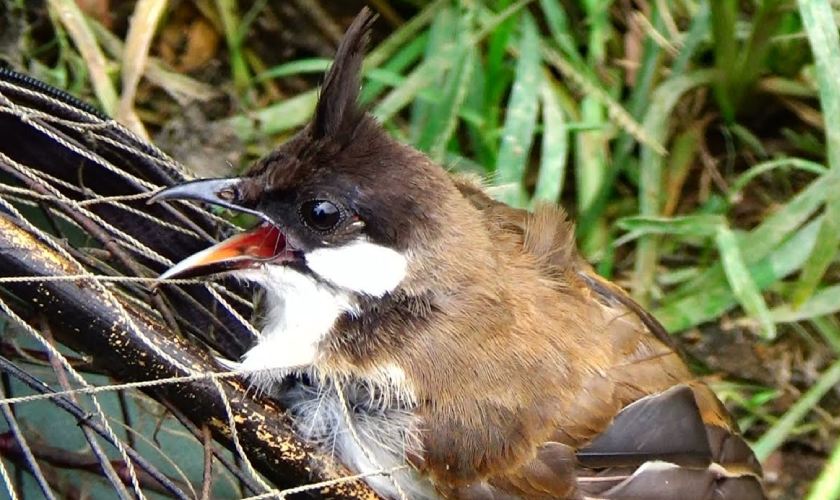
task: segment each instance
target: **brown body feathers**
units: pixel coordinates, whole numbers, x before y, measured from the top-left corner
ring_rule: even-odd
[[[374,16],[366,8],[353,22],[324,81],[313,121],[302,132],[261,161],[244,178],[197,182],[170,190],[164,197],[190,197],[256,213],[282,237],[283,252],[261,248],[277,258],[249,266],[269,271],[257,277],[274,298],[274,327],[248,355],[268,368],[305,369],[318,388],[288,388],[281,397],[298,417],[313,439],[333,447],[349,466],[361,471],[374,469],[360,449],[375,448],[388,461],[411,464],[414,474],[397,478],[415,496],[473,499],[605,498],[609,499],[750,500],[763,498],[760,467],[729,416],[710,389],[693,378],[661,325],[617,286],[597,276],[576,250],[573,227],[561,209],[544,205],[531,213],[492,200],[475,181],[452,176],[423,154],[393,139],[357,105],[364,43]],[[324,419],[325,407],[345,410],[344,401],[327,402],[326,381],[337,381],[350,388],[355,416],[365,443],[352,443],[340,419]],[[370,480],[384,496],[401,496],[387,479]],[[309,312],[287,322],[289,300],[297,300]],[[175,266],[181,273],[213,253],[205,251]],[[224,184],[226,199],[218,200],[212,189]],[[298,348],[287,364],[270,364]],[[333,313],[325,327],[314,317]],[[371,395],[397,393],[398,397],[378,400]],[[227,263],[241,267],[248,254]],[[315,338],[311,344],[298,345],[300,338]]]

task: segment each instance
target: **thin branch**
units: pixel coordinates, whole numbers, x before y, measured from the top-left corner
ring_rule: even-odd
[[[212,450],[214,457],[227,469],[235,476],[241,486],[248,489],[252,494],[256,494],[262,490],[239,466],[222,453],[214,446]],[[202,437],[202,431],[193,423],[183,413],[170,403],[163,401],[162,403],[173,416],[195,437],[200,440]]]
[[[21,452],[25,465],[28,469],[35,479],[44,496],[50,500],[55,500],[55,497],[34,456],[17,422],[16,418],[8,404],[1,404],[0,409],[4,416],[11,433],[14,437],[14,439]],[[0,386],[0,397],[5,397],[5,392]]]
[[[93,431],[89,428],[85,426],[79,426],[86,439],[94,455],[98,459],[101,469],[101,471],[112,486],[118,497],[122,500],[131,500],[131,496],[120,478],[110,462],[106,454],[99,444]],[[59,359],[48,353],[50,363],[58,381],[63,390],[67,391],[72,388],[67,377],[67,375]],[[41,331],[46,340],[52,344],[55,345],[51,330],[46,320],[42,316],[41,321]],[[74,395],[69,395],[69,399],[74,403],[79,404]]]
[[[39,460],[49,464],[56,468],[82,471],[100,476],[102,472],[101,463],[97,457],[88,453],[81,453],[33,442],[30,446],[33,454]],[[0,434],[0,452],[3,456],[14,459],[22,455],[22,451],[10,434]],[[156,480],[141,470],[139,480],[144,489],[169,496],[171,492],[165,488]],[[124,461],[113,461],[110,465],[127,481],[129,479]],[[64,492],[62,498],[73,498]]]
[[[192,500],[185,493],[166,476],[161,473],[132,448],[123,445],[130,459],[164,487],[171,494],[181,500]],[[107,433],[98,423],[89,418],[89,414],[66,397],[57,396],[50,400],[57,406],[75,417],[80,425],[85,426],[91,429],[107,441],[116,446]],[[16,366],[7,358],[0,356],[0,369],[14,377],[38,393],[45,393],[54,392],[50,387]]]

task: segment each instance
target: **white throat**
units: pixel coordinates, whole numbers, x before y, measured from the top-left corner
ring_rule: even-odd
[[[405,277],[407,268],[407,259],[400,253],[361,238],[346,245],[316,249],[306,255],[306,266],[322,280],[288,267],[267,264],[258,269],[239,271],[237,276],[260,284],[266,291],[265,323],[258,343],[245,354],[237,367],[247,370],[271,370],[283,373],[316,365],[319,357],[319,345],[332,329],[337,319],[346,314],[356,314],[358,310],[355,298],[358,294],[379,297],[396,289]],[[256,377],[257,384],[261,378],[267,382],[274,377],[268,372],[266,377]]]
[[[323,285],[311,277],[285,266],[265,265],[260,269],[244,271],[240,276],[258,283],[266,290],[265,305],[265,321],[259,341],[243,356],[240,368],[248,370],[277,370],[303,368],[316,363],[318,355],[318,345],[330,331],[338,318],[345,313],[354,313],[357,307],[349,293]]]
[[[318,375],[319,345],[332,330],[337,319],[345,314],[359,314],[355,298],[361,295],[380,297],[396,289],[406,276],[407,258],[396,251],[360,239],[347,245],[319,249],[306,254],[306,265],[317,277],[285,266],[265,265],[261,268],[238,272],[237,276],[259,283],[266,291],[265,324],[257,344],[246,353],[238,367],[248,370],[265,370],[250,377],[253,384],[267,390],[274,382],[290,372],[303,371]],[[357,379],[343,379],[344,389],[318,376],[311,377],[309,383],[300,382],[281,396],[295,416],[299,431],[305,438],[336,454],[338,458],[355,472],[368,472],[405,464],[407,454],[419,449],[415,417],[409,408],[414,404],[414,394],[400,366],[390,364],[377,368]],[[435,498],[431,485],[410,472],[402,471],[390,477],[372,477],[365,480],[385,498],[399,498],[404,492],[414,499]],[[347,391],[347,397],[358,411],[348,411],[345,401],[337,396],[338,390]]]

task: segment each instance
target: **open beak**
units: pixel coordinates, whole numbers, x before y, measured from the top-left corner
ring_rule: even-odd
[[[190,182],[162,190],[150,199],[149,203],[165,200],[180,199],[198,200],[255,215],[266,221],[247,231],[238,234],[184,259],[161,275],[158,279],[187,278],[210,275],[235,270],[256,267],[268,262],[281,263],[296,260],[296,252],[287,245],[286,237],[263,213],[237,204],[239,179],[211,179]]]
[[[192,255],[181,261],[161,275],[158,279],[187,278],[210,275],[228,271],[255,267],[268,262],[289,262],[295,259],[295,253],[287,247],[285,237],[277,227],[264,223],[248,231],[237,234],[219,243]]]
[[[161,190],[148,200],[147,204],[168,200],[189,200],[202,201],[240,212],[251,214],[270,222],[263,213],[236,203],[241,199],[240,186],[245,180],[239,178],[225,178],[221,179],[207,179],[191,181]]]

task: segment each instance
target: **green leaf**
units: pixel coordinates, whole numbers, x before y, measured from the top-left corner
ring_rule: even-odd
[[[834,186],[830,193],[817,244],[803,269],[792,298],[794,305],[801,304],[811,296],[834,258],[840,245],[840,162],[840,40],[831,4],[828,0],[799,0],[799,11],[810,43],[816,66],[816,73],[820,94],[820,100],[826,131],[826,143],[828,163],[832,171],[829,175]]]
[[[719,225],[717,229],[716,242],[719,251],[726,276],[733,293],[748,314],[758,320],[761,326],[762,337],[769,340],[776,336],[775,324],[770,316],[769,310],[759,289],[749,271],[743,258],[734,232],[725,225]]]
[[[835,361],[819,378],[816,383],[809,388],[796,403],[789,408],[785,414],[751,447],[760,463],[767,459],[771,453],[781,446],[795,427],[819,402],[825,394],[840,384],[840,361]]]
[[[416,144],[418,148],[429,153],[431,158],[437,161],[443,160],[446,145],[456,128],[459,114],[466,96],[474,64],[475,52],[469,44],[463,44],[456,57],[456,63],[447,76],[442,91],[440,100],[433,107],[430,111],[428,120]]]
[[[790,305],[784,305],[776,308],[771,311],[771,316],[776,323],[793,322],[802,321],[840,312],[840,285],[834,285],[820,290],[802,305],[795,308]]]
[[[544,77],[540,89],[540,94],[542,105],[542,118],[543,126],[540,169],[534,194],[533,201],[543,201],[556,204],[563,189],[569,146],[569,135],[556,91],[549,78]]]
[[[516,75],[507,108],[501,144],[498,155],[496,168],[498,184],[502,186],[501,199],[513,206],[521,207],[527,204],[527,195],[524,188],[523,179],[536,127],[538,104],[538,92],[541,78],[539,37],[536,25],[532,17],[527,13],[522,16],[522,31],[518,48],[519,56],[516,69]]]
[[[725,216],[712,214],[700,214],[675,217],[649,216],[636,216],[620,218],[617,222],[619,228],[636,233],[637,236],[652,234],[663,234],[703,238],[715,236],[720,226],[726,226]]]
[[[692,281],[683,287],[689,291],[677,298],[673,298],[661,307],[653,312],[669,332],[682,331],[708,321],[712,321],[728,310],[737,305],[738,301],[734,295],[721,268],[717,266],[705,274],[701,279]],[[743,256],[748,262],[748,271],[758,289],[764,289],[794,272],[802,265],[815,242],[819,223],[819,218],[797,231],[783,244],[753,261],[755,239],[752,232],[744,239],[750,242],[749,251]]]

